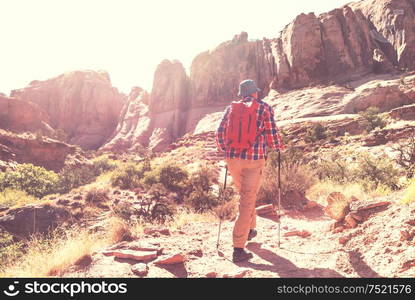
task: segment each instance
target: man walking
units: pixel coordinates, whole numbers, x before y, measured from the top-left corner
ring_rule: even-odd
[[[253,238],[257,235],[256,226],[256,216],[255,205],[257,196],[261,183],[262,173],[267,155],[266,148],[279,149],[285,149],[275,123],[273,109],[266,103],[258,99],[258,91],[260,91],[253,80],[248,79],[240,82],[238,96],[241,97],[241,101],[232,102],[225,111],[219,127],[216,132],[216,140],[219,151],[224,151],[228,168],[240,197],[239,202],[239,213],[234,225],[233,234],[233,261],[237,262],[249,259],[253,257],[252,253],[247,252],[244,248],[247,241]]]

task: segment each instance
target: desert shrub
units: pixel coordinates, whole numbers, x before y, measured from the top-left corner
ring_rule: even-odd
[[[111,182],[112,186],[117,186],[123,189],[129,189],[134,188],[140,186],[140,180],[144,177],[144,173],[150,170],[150,165],[148,161],[145,161],[138,164],[134,163],[129,163],[115,170],[111,177]]]
[[[350,182],[352,174],[350,166],[350,162],[346,161],[339,153],[334,153],[330,159],[320,159],[317,161],[310,163],[320,180],[326,179],[331,180],[335,182],[342,183]]]
[[[60,193],[66,193],[77,187],[90,183],[94,180],[96,176],[92,166],[88,165],[78,166],[66,165],[59,173],[59,180],[57,190]]]
[[[365,128],[366,132],[370,132],[375,129],[378,128],[383,128],[386,126],[386,122],[383,117],[379,115],[379,108],[375,107],[370,107],[364,111],[359,113],[359,114],[363,119],[363,125]]]
[[[185,169],[178,165],[172,164],[158,166],[144,174],[142,182],[149,187],[156,184],[161,183],[165,188],[169,190],[183,195],[184,191],[186,187],[186,182],[188,178],[188,173]]]
[[[362,182],[365,187],[369,189],[375,189],[381,185],[391,188],[393,190],[399,189],[399,170],[395,166],[393,162],[390,158],[385,155],[379,157],[375,157],[367,153],[364,153],[357,157],[357,166],[353,171],[356,179]]]
[[[323,125],[319,123],[315,123],[311,128],[308,128],[304,139],[307,143],[314,142],[327,138],[327,134],[326,129]]]
[[[159,179],[161,184],[162,184],[168,189],[172,191],[176,191],[176,192],[180,191],[184,188],[184,184],[188,177],[188,175],[187,171],[183,168],[177,165],[167,165],[159,168]]]
[[[410,178],[414,177],[415,169],[415,132],[409,139],[399,143],[398,145],[393,148],[393,150],[397,152],[397,155],[395,159],[395,162],[405,170],[407,179],[408,178]]]
[[[329,159],[323,160],[313,164],[313,168],[321,180],[330,180],[334,182],[342,184],[349,183],[358,183],[364,186],[366,190],[375,190],[383,186],[388,189],[394,190],[399,188],[399,179],[400,173],[391,159],[385,155],[376,157],[368,153],[361,153],[357,155],[354,155],[353,160],[338,154],[335,155]]]
[[[146,222],[157,222],[162,223],[170,219],[175,214],[175,208],[172,194],[160,182],[152,186],[148,191],[146,196],[137,204],[133,206],[130,202],[124,201],[112,205],[112,211],[114,215],[128,222],[135,222],[140,219]]]
[[[165,222],[173,216],[175,212],[175,208],[173,198],[169,191],[168,191],[164,185],[159,183],[152,186],[148,192],[149,196],[147,199],[147,211],[143,215],[146,220],[160,222]]]
[[[111,160],[106,157],[100,157],[98,158],[93,160],[92,162],[92,166],[93,172],[95,176],[98,176],[106,172],[113,170],[117,167],[116,163],[112,160]]]
[[[104,202],[108,200],[108,189],[100,188],[92,188],[92,189],[88,191],[86,197],[85,196],[85,201],[88,203],[99,203]]]
[[[220,203],[218,198],[219,197],[215,195],[210,191],[206,191],[201,188],[197,188],[190,192],[190,193],[186,198],[186,202],[192,207],[194,208],[196,212],[204,212],[209,210],[215,207]]]
[[[213,169],[206,166],[201,166],[197,171],[190,175],[186,185],[186,192],[185,203],[191,207],[198,213],[205,212],[211,210],[219,205],[223,205],[231,200],[233,195],[233,190],[228,187],[224,192],[223,187],[220,187],[218,192],[216,194],[214,191],[213,185],[216,180],[216,175]]]
[[[32,203],[38,201],[36,197],[29,195],[24,191],[7,188],[0,192],[0,208],[2,207],[6,207],[21,206]]]
[[[281,155],[281,193],[283,196],[290,192],[295,191],[303,194],[313,185],[316,180],[315,175],[311,168],[308,165],[301,151],[294,147],[290,146],[285,153]],[[257,201],[261,203],[269,203],[274,202],[278,194],[278,152],[270,152],[263,172],[263,180],[259,192]]]
[[[15,170],[7,172],[1,176],[0,185],[0,192],[8,188],[15,189],[24,191],[28,194],[38,198],[41,198],[46,195],[54,193],[59,179],[58,175],[54,171],[49,171],[41,167],[35,166],[31,164],[19,164]]]

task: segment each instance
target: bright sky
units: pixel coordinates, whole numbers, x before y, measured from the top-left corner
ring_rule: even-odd
[[[301,12],[325,12],[350,2],[350,0],[178,0],[35,0],[0,0],[0,92],[8,94],[10,90],[25,87],[31,80],[44,80],[68,71],[82,69],[107,70],[110,74],[113,85],[128,94],[132,86],[140,86],[151,91],[154,70],[163,59],[179,59],[188,69],[193,58],[199,53],[212,48],[243,31],[248,32],[249,39],[273,38]]]

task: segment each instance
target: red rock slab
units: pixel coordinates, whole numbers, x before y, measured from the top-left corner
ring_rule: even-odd
[[[288,232],[284,234],[284,237],[294,236],[298,236],[304,238],[305,238],[311,235],[311,233],[305,230],[300,231],[298,230],[294,231]]]
[[[102,253],[107,256],[114,256],[118,258],[128,259],[132,259],[138,261],[143,261],[150,260],[156,258],[157,258],[157,251],[143,251],[127,250],[121,249],[119,250],[106,251],[102,252]]]
[[[171,264],[177,264],[182,263],[185,261],[185,257],[181,254],[176,254],[172,255],[165,255],[161,257],[159,257],[155,262],[154,260],[154,264],[161,265],[166,264],[170,265]]]
[[[249,274],[250,272],[250,270],[244,269],[242,270],[238,270],[232,273],[226,274],[223,275],[223,278],[242,278]]]
[[[256,208],[256,211],[257,215],[267,215],[272,213],[274,209],[273,210],[273,205],[271,204],[266,204],[268,205],[263,205]]]

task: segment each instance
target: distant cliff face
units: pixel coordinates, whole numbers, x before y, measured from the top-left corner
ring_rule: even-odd
[[[50,120],[48,114],[44,110],[34,103],[0,95],[0,128],[14,132],[23,132],[27,131],[36,132],[40,132],[45,135],[52,135],[54,131],[49,125]]]
[[[125,96],[119,93],[116,88],[112,87],[108,73],[104,72],[88,71],[75,71],[44,81],[33,81],[26,88],[12,91],[11,96],[23,100],[34,102],[44,109],[49,115],[52,127],[63,130],[68,134],[70,143],[79,145],[85,149],[95,149],[102,145],[105,140],[110,136],[116,127],[120,112],[125,100]]]
[[[198,107],[211,105],[228,103],[236,98],[239,84],[242,80],[249,78],[255,80],[263,95],[266,95],[269,90],[269,85],[272,79],[273,58],[269,48],[268,41],[248,41],[248,37],[247,33],[243,32],[237,35],[230,41],[223,43],[211,51],[207,51],[198,55],[192,62],[190,73],[191,91],[191,103],[192,107]]]
[[[134,150],[143,146],[147,146],[149,137],[151,133],[149,110],[148,104],[149,100],[149,94],[141,88],[135,86],[130,93],[120,115],[120,121],[116,129],[105,145],[100,149],[104,151],[119,151]]]
[[[349,4],[353,9],[362,13],[370,24],[372,28],[376,29],[380,36],[379,40],[386,39],[380,44],[391,48],[392,55],[394,55],[400,68],[414,70],[415,66],[415,0],[367,0]]]

